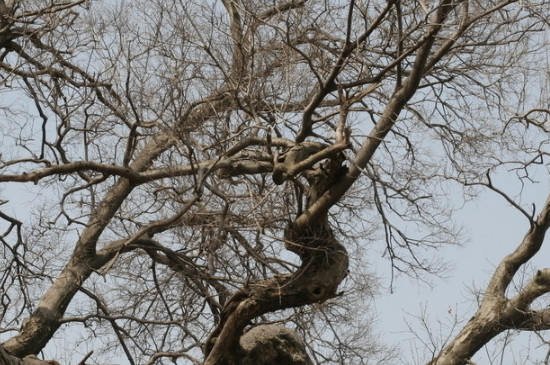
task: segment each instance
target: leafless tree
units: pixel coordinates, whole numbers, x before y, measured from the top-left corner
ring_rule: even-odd
[[[523,242],[497,268],[475,316],[443,351],[427,361],[431,364],[465,364],[483,346],[504,330],[546,330],[550,321],[546,309],[536,310],[531,304],[550,290],[550,269],[540,269],[511,299],[505,295],[515,273],[539,250],[550,221],[548,201],[536,214],[492,181],[500,171],[514,172],[520,182],[530,183],[534,169],[546,171],[548,93],[544,87],[530,86],[533,76],[542,81],[547,76],[539,65],[546,57],[549,3],[528,1],[274,1],[142,1],[120,2],[36,0],[0,2],[0,74],[1,106],[0,205],[2,256],[0,283],[0,324],[6,340],[0,348],[0,364],[45,363],[33,357],[48,345],[69,337],[73,346],[85,344],[79,363],[109,361],[121,355],[130,364],[174,361],[199,364],[236,364],[243,355],[240,337],[252,327],[264,324],[284,324],[306,339],[309,356],[317,363],[379,364],[391,358],[372,336],[368,307],[375,277],[366,267],[381,244],[394,271],[420,277],[443,269],[432,251],[444,244],[458,244],[449,189],[458,187],[473,195],[482,187],[496,192],[527,217],[531,227]],[[75,360],[74,347],[58,351]]]

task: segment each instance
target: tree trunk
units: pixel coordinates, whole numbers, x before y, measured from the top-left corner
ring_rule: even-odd
[[[298,216],[294,222],[289,222],[284,239],[286,249],[299,255],[302,261],[301,267],[294,273],[249,285],[240,290],[229,299],[222,312],[220,322],[211,334],[206,347],[206,357],[205,365],[234,365],[243,351],[239,343],[243,331],[251,320],[263,314],[277,310],[301,306],[326,300],[336,296],[338,286],[347,275],[349,262],[346,249],[338,242],[329,226],[327,209],[312,215],[309,210]],[[310,186],[308,192],[307,209],[311,208],[317,200],[347,172],[347,168],[342,166],[343,158],[337,155],[325,162],[322,167],[309,171],[308,180]],[[301,162],[292,160],[291,165]]]

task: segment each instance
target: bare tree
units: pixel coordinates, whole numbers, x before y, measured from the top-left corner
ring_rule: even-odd
[[[505,296],[514,274],[540,249],[548,224],[548,202],[537,216],[493,184],[492,175],[513,167],[520,181],[526,181],[545,158],[547,100],[534,100],[528,77],[537,73],[546,53],[548,4],[525,1],[305,1],[153,1],[111,2],[41,0],[0,2],[0,68],[2,145],[0,167],[2,220],[1,331],[7,335],[0,352],[1,364],[40,360],[30,358],[64,335],[89,344],[98,352],[124,357],[131,364],[179,360],[199,364],[235,364],[245,356],[244,333],[261,324],[284,324],[307,340],[309,357],[316,363],[383,363],[389,355],[372,337],[367,307],[375,276],[368,270],[369,254],[380,241],[395,271],[417,276],[443,269],[430,250],[458,242],[447,191],[450,187],[491,188],[524,213],[531,227],[524,241],[497,269],[476,315],[430,364],[464,364],[486,343],[503,331],[547,329],[547,310],[532,310],[532,302],[549,291],[549,269],[541,269],[511,300]],[[17,205],[18,194],[24,193],[25,206]],[[85,352],[81,365],[96,354]],[[109,358],[98,354],[95,363]]]

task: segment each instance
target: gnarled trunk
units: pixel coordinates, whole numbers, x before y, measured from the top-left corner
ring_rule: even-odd
[[[342,165],[343,159],[340,154],[326,161],[323,167],[308,171],[309,188],[306,212],[298,216],[294,222],[289,222],[285,232],[285,248],[299,255],[302,261],[300,268],[294,273],[254,283],[243,288],[233,295],[224,306],[219,323],[212,333],[207,344],[205,365],[233,365],[244,352],[239,343],[243,331],[252,319],[268,312],[315,303],[337,296],[337,288],[347,274],[349,261],[346,249],[338,242],[329,226],[327,211],[323,212],[319,218],[311,219],[302,219],[309,214],[307,209],[347,172],[347,168]]]

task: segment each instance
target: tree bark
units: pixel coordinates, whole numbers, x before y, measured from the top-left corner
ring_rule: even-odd
[[[295,273],[251,284],[240,290],[229,299],[222,312],[220,322],[210,336],[207,344],[205,365],[234,365],[243,351],[240,347],[239,341],[244,329],[252,319],[269,312],[315,303],[335,297],[338,286],[347,275],[349,262],[346,250],[335,237],[328,223],[328,208],[319,214],[311,215],[307,212],[302,214],[293,222],[289,222],[284,239],[286,248],[300,256],[302,263],[300,268]],[[323,168],[313,172],[309,176],[308,208],[347,172],[347,168],[342,165],[343,160],[336,157],[326,163]],[[304,215],[311,219],[303,219]]]
[[[305,343],[298,333],[290,329],[277,325],[261,325],[253,328],[242,336],[240,340],[240,345],[244,351],[243,356],[239,359],[239,363],[243,365],[270,365],[274,364],[297,365],[313,365],[313,364],[306,351]]]
[[[5,349],[4,346],[0,345],[0,365],[59,365],[59,363],[55,361],[51,360],[41,360],[33,356],[28,356],[23,358],[19,358],[9,354]]]

